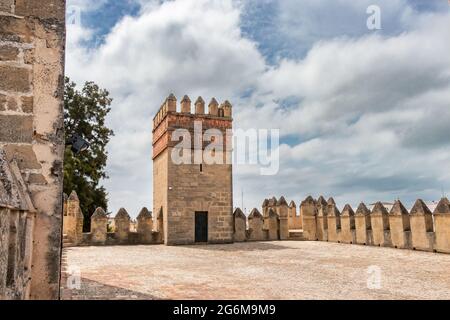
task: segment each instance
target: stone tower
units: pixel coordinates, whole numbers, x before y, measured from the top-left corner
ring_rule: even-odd
[[[180,109],[177,111],[177,100],[172,93],[162,105],[153,121],[153,211],[162,215],[163,221],[162,235],[164,243],[168,245],[189,244],[198,242],[219,243],[228,243],[233,241],[233,201],[231,151],[232,105],[227,101],[221,105],[213,98],[209,104],[207,113],[205,110],[205,103],[200,96],[195,103],[194,112],[191,111],[191,100],[186,96],[182,99]]]

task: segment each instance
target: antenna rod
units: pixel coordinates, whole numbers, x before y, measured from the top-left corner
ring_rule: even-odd
[[[244,208],[244,189],[242,189],[241,194],[241,200],[242,210],[246,210]]]

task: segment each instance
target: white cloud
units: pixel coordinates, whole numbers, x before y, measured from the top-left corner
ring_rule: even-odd
[[[389,200],[401,195],[408,201],[415,197],[436,198],[442,185],[450,189],[450,154],[448,150],[450,87],[450,45],[449,14],[421,14],[406,6],[404,1],[383,1],[384,10],[389,22],[395,16],[400,17],[394,29],[404,32],[374,35],[360,32],[351,37],[338,37],[334,34],[314,34],[320,21],[313,21],[308,13],[313,12],[330,18],[330,27],[345,20],[348,11],[341,15],[339,10],[343,5],[356,14],[364,5],[342,0],[328,9],[333,13],[323,13],[324,3],[311,0],[301,4],[291,1],[281,2],[283,9],[279,19],[287,29],[279,35],[289,43],[305,35],[308,51],[302,59],[281,59],[276,66],[268,66],[256,43],[242,37],[240,16],[243,6],[232,1],[180,0],[162,3],[152,2],[136,18],[126,17],[108,34],[104,44],[95,49],[84,48],[80,41],[92,36],[89,30],[68,26],[67,74],[79,83],[92,79],[110,91],[115,100],[108,123],[117,134],[111,142],[108,169],[111,179],[104,183],[110,193],[110,207],[115,211],[123,205],[135,216],[141,206],[152,207],[151,148],[151,120],[166,95],[172,91],[179,97],[187,93],[193,98],[201,94],[206,98],[232,99],[234,106],[236,128],[280,128],[284,138],[295,140],[281,146],[281,170],[277,176],[263,177],[254,174],[254,168],[235,168],[235,203],[240,205],[240,191],[245,189],[245,207],[259,206],[265,196],[284,194],[298,202],[308,194],[335,195],[339,201],[355,204],[360,201]],[[298,18],[303,24],[300,28],[292,27],[287,12],[294,16],[299,12]]]

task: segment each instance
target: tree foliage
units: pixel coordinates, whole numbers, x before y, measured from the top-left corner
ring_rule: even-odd
[[[101,180],[108,178],[105,168],[108,155],[106,147],[111,137],[115,134],[105,124],[106,117],[111,110],[110,106],[112,101],[107,90],[101,88],[93,82],[86,82],[81,91],[77,90],[76,84],[66,77],[65,82],[64,109],[65,138],[67,142],[71,136],[77,134],[85,139],[90,145],[89,149],[78,154],[73,154],[70,147],[66,147],[65,151],[64,166],[64,193],[69,194],[74,190],[77,192],[84,217],[84,229],[89,231],[90,223],[90,218],[97,207],[101,207],[107,210],[107,194],[105,188],[100,185]]]

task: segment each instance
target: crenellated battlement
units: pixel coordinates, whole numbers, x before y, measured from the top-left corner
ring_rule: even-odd
[[[153,120],[153,130],[156,130],[159,125],[165,120],[168,114],[177,114],[181,116],[190,116],[193,118],[214,119],[232,121],[232,104],[227,100],[220,105],[214,97],[211,100],[208,105],[208,113],[205,112],[205,102],[201,96],[197,98],[194,104],[194,108],[192,108],[191,99],[186,94],[182,99],[178,105],[177,102],[177,98],[171,93],[160,107]]]
[[[399,199],[390,205],[380,202],[370,205],[371,209],[363,203],[359,204],[356,211],[348,204],[340,211],[332,197],[326,203],[322,196],[318,200],[308,197],[302,203],[300,207],[300,213],[303,223],[303,234],[306,240],[315,241],[325,241],[342,243],[379,246],[446,253],[450,253],[450,201],[446,198],[441,199],[433,211],[420,199],[416,201],[412,209],[408,211]]]
[[[133,221],[125,208],[120,208],[114,218],[109,218],[107,213],[101,208],[97,208],[91,217],[91,225],[90,232],[83,232],[83,215],[80,209],[80,202],[75,191],[73,191],[70,197],[64,196],[64,216],[63,225],[64,247],[82,246],[123,245],[154,244],[162,244],[162,238],[161,228],[163,217],[159,215],[154,217],[150,211],[146,208],[141,209],[136,222]],[[136,228],[132,227],[137,224]]]
[[[321,196],[317,200],[310,196],[301,202],[298,212],[294,201],[288,203],[284,197],[265,199],[262,205],[262,212],[255,207],[247,217],[240,208],[236,208],[232,217],[234,242],[290,240],[301,241],[322,241],[388,247],[445,253],[450,253],[450,201],[445,197],[431,210],[421,199],[417,200],[410,211],[399,200],[387,207],[381,201],[366,207],[362,202],[355,211],[349,203],[340,211],[332,197],[327,201]],[[125,209],[120,209],[114,219],[108,219],[114,222],[113,232],[107,232],[107,216],[103,209],[97,209],[91,219],[91,232],[84,234],[76,224],[66,224],[71,230],[65,229],[65,234],[70,237],[70,246],[82,245],[157,244],[163,243],[163,216],[160,212],[156,217],[144,207],[137,218],[137,232],[130,230],[131,220]],[[69,197],[65,197],[65,219],[72,217],[79,221],[78,225],[83,225],[80,217],[79,202],[75,192]],[[302,229],[294,227],[297,218],[301,220]]]
[[[179,129],[184,129],[189,131],[194,139],[194,129],[196,124],[201,123],[202,133],[209,129],[213,129],[221,131],[223,136],[227,140],[227,130],[232,130],[232,106],[230,102],[226,101],[220,105],[214,97],[208,105],[208,112],[205,114],[205,103],[202,97],[199,97],[194,104],[194,113],[192,113],[192,106],[190,98],[185,94],[178,107],[176,98],[172,93],[161,106],[153,121],[153,160],[169,147],[174,146],[178,143],[179,138],[172,139],[173,132]],[[224,141],[224,149],[228,142]]]

